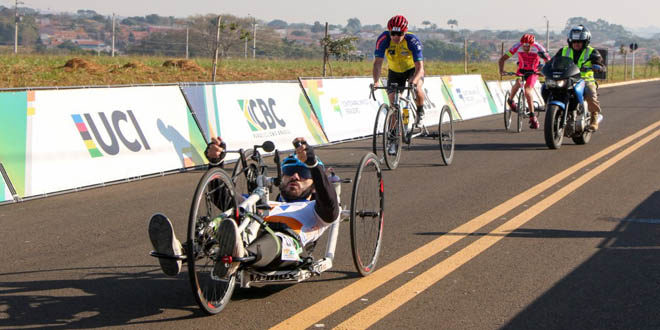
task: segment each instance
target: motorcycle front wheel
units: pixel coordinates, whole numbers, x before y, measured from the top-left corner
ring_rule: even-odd
[[[557,105],[553,104],[549,105],[545,116],[544,130],[544,134],[546,145],[551,149],[559,149],[562,144],[564,134],[563,115],[564,110]]]

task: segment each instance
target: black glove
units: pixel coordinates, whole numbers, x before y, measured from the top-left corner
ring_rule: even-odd
[[[220,143],[220,146],[223,150],[220,155],[219,158],[209,158],[207,157],[209,161],[212,165],[217,165],[223,162],[224,159],[226,155],[226,144],[224,141]],[[204,155],[206,156],[208,152],[208,150],[213,143],[209,143],[206,148]]]
[[[309,166],[309,167],[313,167],[317,165],[317,160],[315,155],[314,148],[306,143],[305,142],[306,147],[305,152],[306,150],[307,160],[306,158],[305,164]]]

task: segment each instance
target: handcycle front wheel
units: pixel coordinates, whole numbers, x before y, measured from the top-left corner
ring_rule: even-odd
[[[361,160],[355,178],[352,192],[350,212],[350,230],[353,261],[360,275],[366,276],[373,272],[376,266],[381,248],[384,217],[384,187],[381,169],[376,155],[368,152]]]
[[[388,112],[385,118],[383,133],[383,152],[385,164],[391,170],[396,169],[399,163],[402,149],[402,141],[403,127],[398,109],[391,107]]]
[[[455,137],[453,123],[453,116],[449,107],[446,104],[441,111],[438,128],[438,136],[441,153],[443,161],[447,166],[451,164],[453,159],[453,154],[455,146]]]
[[[189,219],[186,247],[188,273],[192,291],[196,301],[202,310],[208,314],[217,314],[229,303],[235,287],[236,281],[235,273],[227,280],[219,280],[211,276],[217,257],[218,244],[216,238],[217,217],[223,218],[227,210],[229,214],[229,218],[238,219],[236,192],[231,179],[225,171],[218,167],[213,167],[206,172],[199,182],[193,197]]]
[[[380,106],[376,114],[373,132],[372,141],[372,152],[376,155],[378,155],[378,143],[382,137],[384,125],[384,121],[387,114],[390,108],[388,104],[383,103]]]

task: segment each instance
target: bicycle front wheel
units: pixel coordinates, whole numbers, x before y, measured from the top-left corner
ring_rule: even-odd
[[[236,219],[238,210],[235,189],[230,177],[225,171],[218,167],[214,167],[207,171],[198,184],[192,203],[189,219],[188,234],[186,246],[188,273],[194,297],[201,309],[208,314],[217,314],[228,304],[234,290],[236,279],[235,273],[227,280],[222,280],[212,277],[212,273],[217,257],[218,246],[216,236],[217,218],[223,218],[228,217]]]
[[[350,230],[352,251],[354,263],[360,275],[366,276],[373,272],[376,266],[381,246],[384,217],[384,188],[381,169],[377,157],[373,154],[369,153],[362,158],[355,177],[352,194],[350,213]]]
[[[453,123],[453,116],[449,107],[446,105],[442,107],[438,128],[438,136],[442,159],[446,166],[450,165],[453,159],[453,155],[455,144],[455,139]]]
[[[390,170],[396,169],[400,159],[402,147],[402,133],[403,129],[400,115],[399,114],[399,110],[391,107],[385,118],[383,133],[383,151],[385,163]]]
[[[382,138],[385,118],[390,109],[389,105],[384,103],[380,105],[376,115],[374,126],[372,140],[372,152],[378,156],[378,142]]]

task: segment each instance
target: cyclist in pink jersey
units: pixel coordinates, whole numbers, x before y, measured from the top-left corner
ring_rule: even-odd
[[[533,89],[537,80],[537,74],[541,57],[546,63],[550,60],[544,47],[536,42],[533,34],[524,34],[518,43],[514,44],[499,60],[499,67],[500,75],[504,75],[504,63],[508,58],[513,57],[516,53],[518,56],[518,68],[516,75],[520,77],[527,76],[524,93],[527,101],[530,112],[530,118],[529,120],[530,128],[537,129],[539,125],[537,117],[534,112],[533,99]],[[518,91],[520,87],[520,78],[518,78],[513,86],[508,100],[507,101],[512,110],[516,111],[517,105],[513,102],[512,98]]]

